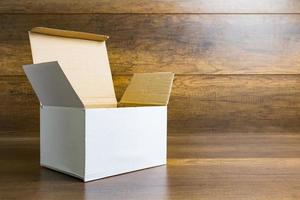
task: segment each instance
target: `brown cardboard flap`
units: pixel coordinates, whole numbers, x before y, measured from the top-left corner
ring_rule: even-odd
[[[174,73],[168,72],[162,72],[160,73],[136,73],[133,77],[122,98],[120,102],[122,106],[123,105],[167,105],[169,100],[170,95],[174,76]]]
[[[96,39],[92,40],[88,38],[89,34],[81,33],[75,37],[72,31],[56,30],[44,28],[34,28],[29,34],[33,60],[34,63],[41,63],[54,61],[58,61],[61,68],[76,93],[85,107],[116,107],[117,103],[113,83],[106,47],[104,40]]]
[[[56,29],[43,27],[35,27],[30,30],[30,32],[35,33],[44,34],[48,35],[64,37],[71,38],[81,39],[99,41],[105,41],[110,37],[106,35],[101,35],[90,33],[81,32],[65,30]]]
[[[35,92],[36,93],[41,104],[47,106],[54,106],[77,107],[84,107],[81,101],[74,90],[57,62],[47,62],[49,63],[44,63],[29,65],[24,65],[23,67],[24,71],[32,86]]]

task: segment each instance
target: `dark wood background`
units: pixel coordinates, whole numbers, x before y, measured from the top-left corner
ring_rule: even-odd
[[[211,1],[201,0],[180,1],[176,0],[160,1],[95,1],[71,1],[46,0],[40,1],[24,0],[22,1],[0,1],[0,8],[0,110],[0,126],[1,134],[16,136],[37,136],[38,124],[38,102],[22,70],[21,66],[32,62],[27,31],[36,26],[42,26],[91,32],[111,35],[107,45],[118,98],[120,98],[132,74],[138,72],[172,71],[176,73],[175,83],[169,107],[169,129],[171,133],[184,131],[193,132],[212,131],[216,132],[247,131],[298,131],[300,127],[299,86],[300,58],[299,54],[300,40],[300,15],[290,14],[300,10],[300,1],[253,1],[215,0]],[[262,12],[266,14],[252,14]]]
[[[6,174],[0,183],[3,199],[10,198],[23,197],[24,193],[10,193],[17,181],[31,186],[18,187],[31,197],[41,197],[58,198],[57,194],[70,198],[98,197],[131,199],[140,197],[154,199],[166,198],[183,199],[189,193],[191,199],[246,199],[300,199],[300,73],[300,1],[296,0],[131,0],[108,1],[104,0],[38,0],[11,0],[0,2],[0,138],[1,170]],[[157,72],[170,71],[175,72],[176,76],[168,110],[169,121],[168,126],[168,167],[150,170],[84,185],[74,184],[74,180],[56,173],[39,169],[38,164],[39,108],[38,102],[22,70],[21,65],[32,63],[27,31],[36,26],[42,26],[106,34],[110,36],[107,45],[117,96],[119,100],[134,72]],[[113,185],[120,190],[113,192],[109,189]],[[141,188],[135,185],[132,180],[144,186]],[[125,186],[127,182],[133,186],[129,188]],[[50,184],[54,179],[56,186]],[[15,158],[9,156],[12,151]],[[54,189],[49,190],[45,185]]]

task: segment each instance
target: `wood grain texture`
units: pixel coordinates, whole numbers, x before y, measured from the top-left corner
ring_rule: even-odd
[[[261,132],[272,131],[276,132],[287,131],[299,131],[300,113],[300,94],[298,89],[300,82],[300,75],[221,75],[219,76],[208,75],[204,76],[183,76],[177,79],[174,84],[174,88],[173,97],[169,107],[170,119],[175,121],[169,125],[175,130],[187,127],[186,133],[190,130],[200,130],[210,132]]]
[[[115,1],[101,0],[38,0],[1,0],[0,6],[0,98],[0,199],[123,199],[159,199],[270,200],[300,200],[300,74],[300,1],[296,0],[122,0]],[[32,63],[27,31],[36,26],[42,26],[111,35],[107,43],[116,92],[119,101],[134,72],[157,72],[172,71],[177,73],[168,109],[168,165],[109,178],[84,184],[78,180],[60,173],[39,167],[39,104],[20,66]]]
[[[300,75],[177,75],[175,79],[168,109],[169,127],[169,133],[192,133],[194,132],[206,134],[211,133],[236,133],[271,132],[280,134],[282,132],[292,132],[297,133],[300,129]],[[39,105],[37,99],[30,86],[25,76],[19,76],[13,77],[9,76],[7,77],[0,77],[0,99],[1,97],[0,129],[3,131],[26,130],[38,130],[39,118]],[[114,81],[118,101],[120,99],[130,81],[131,76],[127,75],[121,76],[114,76]],[[5,134],[15,135],[13,131]]]
[[[0,15],[0,28],[5,31],[0,32],[0,75],[24,75],[20,65],[32,63],[27,31],[36,26],[42,26],[83,31],[101,34],[106,34],[111,37],[107,42],[110,61],[113,74],[131,74],[135,72],[163,72],[170,71],[181,74],[298,74],[300,70],[300,15],[167,15],[152,15],[140,14],[136,15],[126,14],[115,15],[111,14],[102,14],[98,15]]]
[[[236,159],[255,158],[298,158],[300,154],[300,148],[298,147],[300,140],[299,132],[251,132],[247,133],[243,132],[239,132],[235,133],[231,132],[224,133],[204,132],[195,130],[193,133],[187,133],[184,131],[180,133],[168,133],[168,157],[179,160],[177,162],[181,162],[180,160],[183,159],[182,165],[190,160],[188,159],[215,159],[220,158],[227,159],[232,158]],[[192,162],[188,164],[194,163]]]
[[[33,0],[13,0],[9,1],[0,1],[0,13],[300,13],[300,3],[296,0],[120,0],[116,1],[100,0],[66,0],[62,1],[58,0],[41,0],[37,1]]]
[[[265,137],[265,141],[258,136],[246,139],[242,137],[235,137],[228,145],[226,138],[223,144],[224,137],[216,139],[215,135],[208,135],[204,138],[199,138],[197,135],[175,135],[169,140],[168,165],[112,177],[84,184],[79,180],[63,174],[39,167],[39,138],[22,138],[0,137],[0,169],[2,173],[0,181],[0,199],[75,199],[128,199],[132,200],[137,199],[200,199],[251,200],[255,199],[266,200],[280,200],[284,199],[295,200],[300,199],[300,174],[299,170],[300,164],[299,153],[300,149],[299,136],[282,135],[277,137]],[[176,149],[189,149],[185,152],[184,159],[176,153]],[[207,158],[200,156],[208,153],[200,147],[211,145],[207,150],[211,153]],[[272,153],[267,157],[257,157],[262,151]],[[278,157],[271,152],[285,152],[284,157]],[[240,138],[244,148],[241,152],[248,153],[241,156]],[[233,152],[239,153],[240,157],[232,158]],[[220,153],[223,149],[223,155],[218,154],[217,149]],[[255,154],[249,157],[249,152]],[[253,149],[253,143],[257,145]],[[272,135],[271,131],[268,135]]]

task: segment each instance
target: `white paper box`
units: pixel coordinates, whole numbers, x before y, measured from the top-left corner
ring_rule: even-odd
[[[65,172],[88,181],[114,175],[165,164],[166,162],[166,146],[167,142],[166,137],[167,113],[166,106],[146,107],[116,108],[94,108],[88,109],[72,108],[50,107],[41,107],[41,165],[47,167],[63,172]]]
[[[167,105],[174,75],[170,73],[136,74],[122,97],[121,105],[131,107],[117,107],[113,84],[105,44],[106,36],[44,28],[36,28],[29,32],[34,64],[24,66],[24,70],[30,82],[40,101],[40,113],[41,165],[79,178],[85,181],[89,181],[101,178],[166,164],[167,152]]]

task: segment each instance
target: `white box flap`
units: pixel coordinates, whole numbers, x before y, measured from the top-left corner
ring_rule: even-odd
[[[117,104],[108,57],[105,42],[108,36],[86,33],[38,27],[39,28],[33,28],[29,33],[31,47],[33,60],[34,63],[41,63],[45,62],[58,61],[59,65],[78,96],[85,107],[116,107]]]
[[[122,106],[123,105],[166,105],[168,104],[174,77],[174,73],[168,72],[161,72],[159,73],[136,73],[133,77],[122,98],[120,102]]]
[[[72,87],[62,70],[58,63],[56,62],[40,63],[41,64],[24,65],[23,68],[27,77],[29,80],[34,90],[37,95],[39,100],[42,105],[51,106],[79,107],[84,107],[80,99]]]

